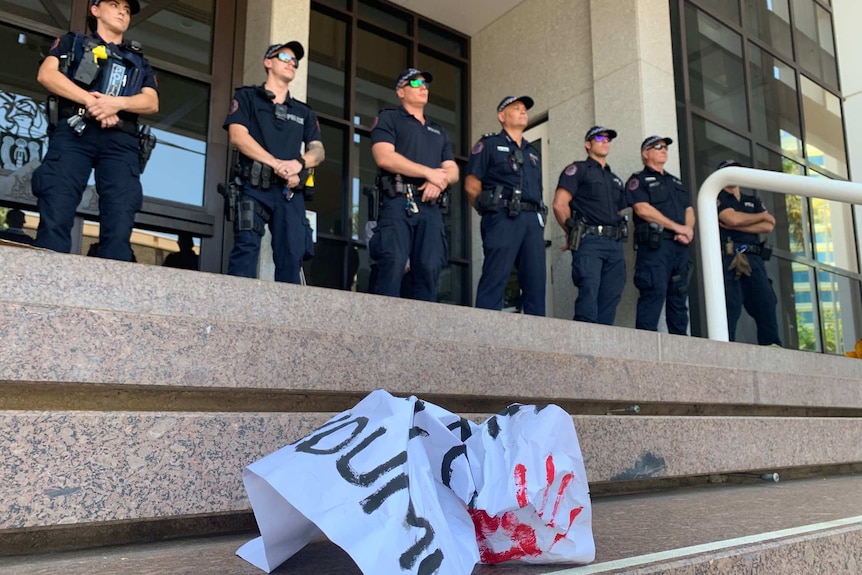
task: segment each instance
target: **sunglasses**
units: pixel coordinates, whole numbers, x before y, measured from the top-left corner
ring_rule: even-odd
[[[271,58],[276,58],[282,62],[287,63],[292,62],[297,69],[299,66],[298,59],[294,56],[285,52],[280,52]]]
[[[600,134],[601,135],[597,135],[592,138],[594,141],[601,142],[609,142],[612,140],[611,139],[608,135],[604,135]]]
[[[413,88],[419,88],[423,86],[428,87],[428,82],[424,79],[419,78],[415,78],[406,82],[403,86],[404,88],[408,85]]]
[[[651,149],[659,151],[663,150],[668,149],[668,144],[658,143],[650,147]]]

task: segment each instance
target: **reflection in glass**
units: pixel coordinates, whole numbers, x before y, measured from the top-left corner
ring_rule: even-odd
[[[860,285],[858,281],[836,274],[820,270],[818,274],[818,291],[820,306],[820,326],[823,336],[823,350],[827,353],[839,354],[843,355],[845,351],[855,349],[855,340],[854,335],[859,312],[854,313],[854,308],[851,302],[859,297]]]
[[[329,6],[340,9],[345,10],[349,10],[351,7],[351,0],[314,0],[316,1]]]
[[[346,233],[344,222],[344,209],[346,193],[345,186],[345,166],[347,155],[345,130],[340,126],[328,125],[321,125],[322,140],[326,154],[326,161],[316,168],[315,181],[315,193],[313,201],[307,203],[306,208],[317,213],[319,233],[341,236]]]
[[[312,9],[310,20],[310,37],[308,61],[308,102],[316,112],[342,118],[346,116],[346,53],[347,27],[346,23]]]
[[[842,178],[847,178],[847,164],[843,131],[843,117],[839,98],[804,76],[800,76],[803,99],[803,108],[805,128],[806,155],[810,164],[824,168]]]
[[[186,248],[191,252],[178,260],[177,256],[181,250],[179,236],[175,234],[158,232],[134,227],[130,240],[133,256],[132,262],[150,265],[176,267],[187,269],[198,269],[190,266],[192,262],[197,263],[197,257],[200,252],[200,239],[189,235],[184,238],[183,244],[189,243]],[[84,220],[80,255],[94,257],[98,246],[100,223],[90,220]],[[180,262],[184,265],[174,265]]]
[[[752,131],[760,138],[779,147],[786,153],[802,157],[802,143],[796,77],[794,70],[768,53],[749,42],[749,59],[751,74]]]
[[[64,31],[69,30],[72,0],[0,0],[0,12],[10,15],[28,19]],[[5,59],[4,65],[9,62]],[[9,54],[4,50],[3,54]]]
[[[831,18],[830,14],[812,0],[792,0],[794,18],[797,61],[803,68],[828,85],[837,87],[838,78]]]
[[[431,71],[435,79],[430,86],[429,102],[425,109],[426,115],[444,127],[453,143],[455,155],[462,155],[464,151],[464,136],[463,132],[465,72],[460,66],[456,66],[420,52],[418,59],[418,69]]]
[[[776,219],[776,224],[770,239],[774,238],[775,246],[780,249],[802,257],[811,257],[812,251],[809,223],[810,219],[807,199],[800,196],[769,192],[759,192],[767,209]],[[758,146],[756,150],[756,160],[755,167],[795,175],[804,176],[804,168],[799,164],[785,157]]]
[[[208,128],[210,85],[167,72],[158,72],[160,109],[158,114],[141,118],[142,122],[152,126],[158,141],[141,180],[145,196],[163,199],[199,206],[203,205],[203,189]]]
[[[854,272],[858,271],[858,263],[854,243],[852,210],[849,204],[818,198],[810,198],[814,234],[815,256],[818,261],[839,267],[846,270]],[[812,170],[810,176],[820,178],[826,177]]]
[[[720,126],[698,116],[694,115],[692,124],[694,139],[694,146],[697,151],[695,158],[696,164],[695,168],[696,182],[690,183],[690,191],[697,190],[702,182],[715,171],[720,162],[727,159],[735,159],[745,165],[751,165],[749,141]]]
[[[744,0],[744,7],[746,19],[746,30],[751,34],[780,52],[787,57],[792,59],[792,47],[790,25],[790,18],[788,0]]]
[[[696,3],[711,11],[712,12],[729,19],[735,24],[739,24],[739,19],[740,15],[739,11],[738,0],[695,0]]]
[[[366,30],[358,29],[356,61],[356,88],[355,92],[356,110],[354,115],[358,116],[362,125],[370,126],[380,109],[384,108],[397,107],[399,103],[395,90],[394,84],[400,72],[408,67],[408,51],[407,46],[376,35]]]
[[[812,351],[822,351],[819,323],[819,312],[814,303],[814,295],[815,285],[813,268],[804,264],[782,260],[777,260],[782,269],[779,275],[782,288],[778,306],[780,311],[779,323],[783,324],[789,318],[792,331],[785,340],[784,332],[782,337],[786,347]],[[793,290],[787,292],[785,280],[789,280]]]
[[[691,5],[685,4],[685,24],[690,84],[690,95],[692,104],[702,108],[741,128],[748,128],[741,37],[726,26]]]
[[[215,0],[186,0],[181,2],[150,2],[144,4],[140,13],[133,17],[127,35],[143,45],[144,53],[148,58],[166,61],[198,72],[211,73]]]

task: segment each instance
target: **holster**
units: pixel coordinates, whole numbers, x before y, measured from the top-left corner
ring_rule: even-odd
[[[139,141],[139,172],[143,174],[150,158],[153,150],[157,142],[156,136],[151,133],[151,127],[147,125],[141,125],[138,133]]]
[[[586,229],[586,224],[582,220],[576,221],[572,218],[569,218],[566,222],[566,226],[569,231],[568,236],[568,249],[573,252],[577,252],[579,248]]]
[[[482,190],[477,200],[476,207],[480,214],[499,211],[504,189],[503,185],[497,185],[496,187]]]
[[[368,221],[377,221],[379,217],[380,199],[380,190],[377,185],[373,186],[365,186],[363,189],[363,193],[367,198],[367,211]]]
[[[59,119],[59,98],[54,94],[48,96],[46,103],[46,111],[48,122],[48,127],[49,131],[53,131],[58,123]]]

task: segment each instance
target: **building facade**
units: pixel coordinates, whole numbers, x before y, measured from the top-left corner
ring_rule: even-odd
[[[458,163],[464,168],[472,142],[485,132],[499,130],[494,107],[503,96],[528,94],[535,99],[528,135],[543,152],[546,204],[551,202],[559,173],[569,162],[583,158],[582,135],[596,123],[618,130],[608,162],[622,179],[640,168],[639,142],[652,133],[674,138],[667,170],[680,175],[693,194],[720,161],[729,157],[755,167],[817,177],[852,179],[862,171],[858,151],[862,149],[862,82],[849,68],[862,54],[862,42],[852,28],[862,11],[855,0],[486,0],[390,3],[373,0],[183,0],[169,3],[144,2],[127,36],[141,42],[160,79],[161,111],[151,122],[160,141],[142,181],[146,197],[134,241],[138,262],[159,265],[175,247],[178,233],[194,235],[202,271],[224,272],[232,240],[215,187],[225,176],[229,145],[222,124],[234,86],[263,81],[262,54],[268,44],[296,38],[308,48],[291,93],[312,106],[319,115],[328,160],[318,169],[316,197],[309,207],[317,216],[317,250],[305,271],[309,284],[336,289],[366,291],[368,267],[364,233],[368,201],[362,190],[375,179],[369,134],[377,109],[398,105],[391,85],[398,71],[409,66],[434,71],[428,114],[450,131]],[[775,194],[760,194],[779,223],[770,238],[776,253],[768,268],[779,300],[779,324],[787,347],[840,353],[862,335],[859,206]],[[45,119],[40,107],[46,93],[35,81],[35,70],[56,35],[83,28],[89,0],[0,0],[0,45],[8,56],[0,67],[0,140],[0,206],[24,208],[32,229],[37,219],[28,181],[47,145]],[[446,231],[450,254],[441,282],[440,299],[447,304],[471,305],[483,258],[478,222],[457,188]],[[553,224],[547,226],[548,316],[571,318],[575,296],[563,231]],[[98,225],[94,191],[89,188],[80,207],[75,251],[86,255]],[[629,278],[616,324],[634,326],[633,251],[627,249]],[[696,271],[691,284],[692,334],[704,334],[701,280]],[[743,320],[738,331],[741,341],[753,340],[753,326]],[[513,283],[505,305],[518,309],[517,286]],[[260,277],[272,274],[264,252]]]

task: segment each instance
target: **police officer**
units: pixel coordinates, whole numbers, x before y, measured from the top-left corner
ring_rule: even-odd
[[[413,300],[437,301],[439,274],[448,257],[439,202],[444,191],[459,178],[459,171],[454,159],[452,143],[443,127],[427,118],[423,112],[429,98],[429,84],[434,80],[431,73],[411,68],[399,73],[395,83],[395,90],[401,104],[399,108],[381,110],[374,122],[371,134],[373,157],[379,169],[378,183],[381,193],[381,206],[377,228],[369,244],[369,257],[377,261],[378,273],[373,288],[376,294],[398,297],[408,259],[413,277]]]
[[[636,261],[634,282],[639,291],[636,316],[636,328],[656,331],[662,309],[665,305],[666,321],[669,334],[687,334],[688,322],[687,293],[689,278],[689,246],[694,236],[695,215],[688,192],[677,177],[663,170],[668,156],[668,146],[672,144],[672,138],[651,135],[642,142],[641,151],[644,169],[630,177],[627,184],[629,202],[634,211]]]
[[[525,314],[545,316],[546,259],[543,230],[547,213],[543,203],[542,176],[539,152],[522,135],[528,124],[528,111],[535,103],[529,96],[506,96],[497,107],[497,118],[503,129],[498,133],[486,134],[474,145],[466,170],[467,174],[464,184],[468,199],[481,215],[481,231],[483,243],[484,261],[476,297],[476,308],[502,310],[505,289],[514,265],[517,269],[518,281],[523,297],[523,310]]]
[[[157,113],[159,106],[157,82],[152,69],[136,43],[124,42],[123,36],[129,26],[131,16],[140,10],[139,0],[92,0],[89,9],[88,24],[92,35],[70,33],[56,40],[39,68],[37,81],[54,96],[49,101],[49,117],[53,124],[47,154],[32,178],[32,188],[40,214],[36,245],[67,254],[71,249],[71,232],[76,210],[93,168],[100,209],[99,257],[131,261],[130,237],[135,215],[143,203],[140,179],[138,115]]]
[[[771,233],[775,224],[775,218],[766,210],[761,199],[755,196],[742,194],[739,186],[726,186],[718,195],[718,212],[720,232],[723,244],[723,254],[725,289],[730,341],[735,341],[735,331],[743,306],[756,323],[758,345],[781,345],[776,316],[777,299],[765,269],[764,258],[771,254],[765,244],[760,242],[759,235]],[[742,165],[734,160],[724,160],[717,169]]]
[[[625,262],[622,241],[628,236],[627,222],[621,213],[628,206],[622,182],[606,164],[612,140],[617,137],[617,131],[600,126],[594,126],[586,132],[584,144],[588,156],[586,160],[575,162],[566,167],[560,175],[554,201],[555,218],[567,234],[569,248],[572,252],[572,278],[578,292],[573,320],[612,325],[626,280]]]
[[[237,216],[234,220],[234,245],[229,258],[228,274],[252,278],[257,276],[261,240],[267,224],[272,234],[272,247],[276,281],[301,284],[301,264],[311,242],[312,231],[306,217],[303,190],[309,169],[322,163],[325,155],[316,115],[308,105],[291,97],[289,89],[305,50],[298,41],[271,45],[264,54],[263,63],[267,76],[265,83],[258,86],[244,86],[236,90],[224,123],[232,145],[240,152],[235,178],[242,187]],[[306,150],[300,153],[303,142]]]

